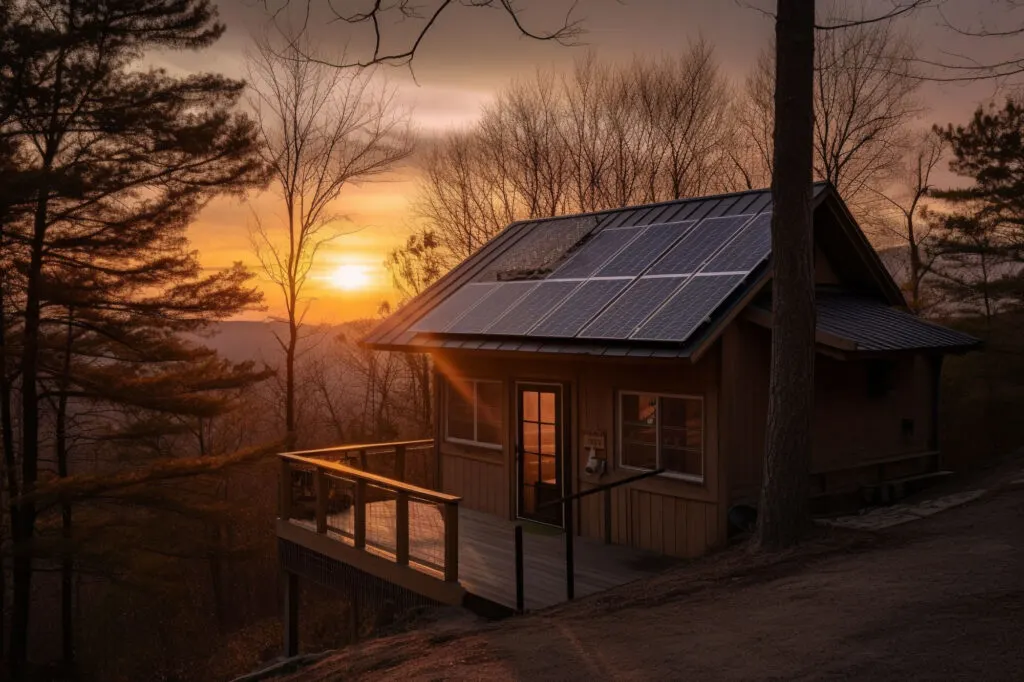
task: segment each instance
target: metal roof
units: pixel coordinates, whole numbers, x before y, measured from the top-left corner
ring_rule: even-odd
[[[520,299],[500,282],[520,278],[518,291],[532,291],[522,280],[558,279],[557,271],[580,270],[576,263],[588,250],[622,255],[642,239],[625,240],[626,246],[615,251],[617,239],[608,230],[683,222],[737,216],[754,216],[771,210],[771,190],[764,189],[570,216],[513,223],[440,280],[380,324],[363,341],[374,348],[398,350],[424,350],[448,348],[634,357],[687,357],[695,354],[744,306],[770,278],[770,264],[765,260],[769,252],[745,273],[725,296],[718,296],[696,315],[685,336],[653,334],[608,339],[588,337],[581,331],[551,339],[538,333],[547,327],[536,325],[534,334],[499,335],[487,333],[487,297],[467,296],[466,288],[483,286],[502,291],[492,301],[506,307],[525,302],[520,310],[537,311],[536,294],[527,306],[525,293]],[[829,184],[817,183],[814,189],[816,211],[828,198],[833,212],[847,228],[848,243],[878,283],[878,291],[889,298],[902,300],[893,282]],[[559,305],[566,305],[568,314],[581,314],[578,305],[569,305],[574,296],[554,300],[548,314]],[[461,300],[468,300],[467,309],[479,306],[472,316],[462,310]],[[522,325],[494,325],[494,329],[521,329]],[[686,315],[686,306],[676,305],[675,315]],[[743,241],[726,237],[722,244]],[[583,265],[591,278],[598,273]]]
[[[817,325],[819,330],[848,340],[855,344],[856,351],[939,350],[947,351],[968,349],[979,344],[979,340],[969,335],[925,321],[907,312],[902,311],[870,298],[834,293],[819,293],[816,297]]]

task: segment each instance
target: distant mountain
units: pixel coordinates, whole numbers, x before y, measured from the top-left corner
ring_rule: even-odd
[[[190,335],[191,339],[218,352],[225,358],[234,362],[239,362],[252,360],[273,365],[278,363],[282,357],[282,351],[275,335],[285,338],[287,334],[287,325],[284,321],[270,320],[266,321],[227,321],[214,324],[202,335]],[[306,325],[303,333],[306,339],[305,346],[320,346],[322,342],[342,333],[354,338],[359,338],[368,321],[359,320],[333,325]]]

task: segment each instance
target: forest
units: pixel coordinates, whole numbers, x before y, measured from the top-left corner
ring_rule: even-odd
[[[695,38],[670,54],[614,62],[580,48],[571,70],[540,69],[501,85],[471,125],[424,135],[385,70],[338,67],[325,47],[281,26],[251,39],[244,81],[213,72],[181,73],[151,65],[153,53],[209,51],[226,31],[212,0],[5,0],[0,6],[0,340],[0,647],[14,679],[228,679],[279,655],[281,637],[274,528],[277,451],[431,436],[432,367],[424,356],[372,351],[357,343],[380,318],[426,288],[513,221],[764,187],[772,184],[775,55],[769,46],[745,75],[726,73],[710,41]],[[1024,402],[1024,354],[1018,334],[1024,290],[1024,101],[1008,90],[963,121],[936,121],[921,98],[931,72],[909,30],[896,19],[815,33],[813,175],[836,186],[903,289],[909,309],[985,338],[985,352],[950,361],[943,410],[946,448],[955,464],[965,468],[1024,443],[1016,412]],[[406,241],[383,259],[396,295],[374,317],[329,326],[309,320],[311,272],[329,244],[345,244],[345,189],[401,171],[415,176]],[[269,195],[279,210],[238,219],[252,246],[230,269],[206,269],[188,231],[211,201]],[[303,638],[326,647],[362,636],[330,604],[318,603]],[[240,321],[246,314],[266,310],[270,299],[283,303],[271,322]]]

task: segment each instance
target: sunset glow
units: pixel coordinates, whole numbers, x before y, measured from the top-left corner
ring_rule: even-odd
[[[329,275],[329,281],[334,288],[345,291],[356,291],[368,288],[371,282],[371,278],[367,268],[364,266],[356,264],[343,264],[336,267]]]

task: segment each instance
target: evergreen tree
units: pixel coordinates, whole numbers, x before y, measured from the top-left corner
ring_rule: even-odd
[[[958,299],[982,311],[987,319],[1004,308],[1024,305],[1024,273],[1020,266],[1024,261],[1024,104],[1011,98],[998,110],[992,105],[978,109],[967,125],[936,127],[936,131],[949,145],[954,156],[949,168],[958,175],[973,181],[968,186],[932,192],[933,196],[946,202],[951,211],[937,216],[942,233],[932,247],[938,257],[940,285]]]
[[[13,547],[13,602],[9,656],[14,676],[23,675],[27,649],[34,543],[38,510],[31,494],[39,478],[48,407],[60,416],[61,395],[120,402],[140,400],[159,412],[162,385],[175,383],[174,375],[197,356],[178,336],[252,305],[259,298],[241,265],[212,275],[204,274],[184,232],[199,210],[216,194],[247,189],[263,180],[252,121],[233,112],[244,84],[209,73],[176,78],[159,69],[140,69],[138,60],[150,49],[203,49],[223,33],[210,0],[60,0],[38,4],[17,0],[6,4],[0,27],[0,49],[13,56],[15,76],[0,87],[0,105],[5,175],[17,180],[17,192],[4,192],[1,209],[4,270],[5,361],[17,364],[17,383],[9,388],[19,408],[3,414]]]

